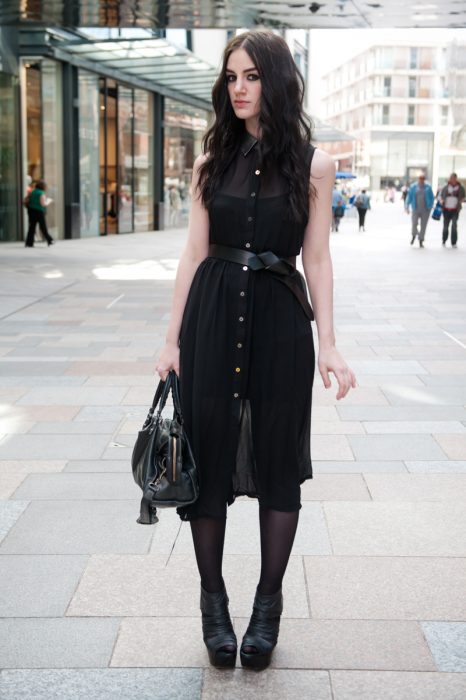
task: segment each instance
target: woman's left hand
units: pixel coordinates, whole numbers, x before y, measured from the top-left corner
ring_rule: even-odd
[[[319,370],[322,377],[325,388],[330,388],[332,384],[329,377],[329,371],[334,374],[338,382],[339,388],[336,397],[338,400],[346,396],[350,388],[355,388],[357,385],[355,374],[348,366],[334,345],[327,349],[319,349],[318,366]]]

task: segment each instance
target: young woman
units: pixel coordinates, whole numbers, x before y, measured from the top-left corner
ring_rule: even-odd
[[[163,380],[172,368],[179,375],[185,423],[200,474],[200,496],[194,504],[177,509],[182,520],[189,520],[200,574],[203,635],[212,665],[234,667],[238,645],[228,610],[228,598],[221,572],[227,508],[239,494],[258,498],[261,542],[261,572],[250,622],[241,646],[241,664],[258,669],[267,667],[277,641],[283,601],[281,587],[298,523],[301,483],[312,476],[310,449],[311,400],[315,360],[311,321],[315,317],[319,340],[318,366],[326,388],[331,386],[329,371],[338,378],[338,400],[357,384],[353,373],[336,349],[332,316],[332,266],[329,251],[329,235],[335,167],[330,157],[310,145],[310,131],[302,111],[304,82],[283,39],[268,31],[250,31],[233,38],[225,49],[222,68],[212,92],[215,121],[203,139],[203,154],[195,160],[192,184],[193,199],[187,243],[179,262],[169,329],[155,368]],[[308,302],[302,277],[293,264],[301,251],[313,309]]]

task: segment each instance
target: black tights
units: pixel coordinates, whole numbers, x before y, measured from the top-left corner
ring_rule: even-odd
[[[258,587],[259,592],[263,594],[274,594],[280,589],[287,565],[294,540],[299,517],[299,511],[285,512],[264,508],[259,508],[261,552],[261,572]],[[225,533],[226,519],[206,517],[190,521],[196,558],[201,580],[202,587],[208,592],[219,592],[223,587],[222,565]]]

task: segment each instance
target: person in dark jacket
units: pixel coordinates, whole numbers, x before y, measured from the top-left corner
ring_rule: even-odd
[[[25,246],[30,247],[34,247],[34,239],[36,226],[38,223],[41,232],[47,242],[48,246],[52,245],[54,241],[48,231],[45,217],[47,204],[46,192],[47,186],[44,180],[37,180],[35,187],[28,196],[27,202],[29,217],[29,226]]]
[[[451,243],[452,247],[456,248],[458,235],[457,229],[457,225],[459,214],[466,196],[465,189],[458,179],[456,173],[452,173],[447,183],[442,189],[440,195],[440,200],[442,205],[443,221],[444,219],[442,238],[442,244],[445,246],[449,236],[450,221],[451,223]]]
[[[359,227],[358,231],[362,230],[365,231],[365,219],[367,212],[371,207],[370,202],[370,198],[367,194],[365,189],[363,189],[360,194],[356,197],[355,202],[355,206],[358,212],[359,220]]]

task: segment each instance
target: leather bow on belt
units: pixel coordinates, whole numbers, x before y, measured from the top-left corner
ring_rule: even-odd
[[[210,244],[208,251],[208,256],[236,263],[245,266],[254,271],[265,270],[269,272],[279,281],[286,285],[294,295],[301,305],[306,315],[310,321],[314,320],[314,314],[307,297],[305,281],[302,275],[291,262],[284,258],[280,258],[270,251],[257,254],[240,249],[216,244]]]

